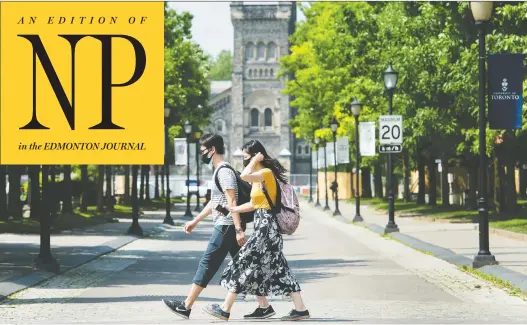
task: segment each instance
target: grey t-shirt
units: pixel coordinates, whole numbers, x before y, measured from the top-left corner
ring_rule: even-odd
[[[230,213],[226,216],[220,212],[215,209],[218,204],[223,206],[227,206],[228,202],[224,192],[229,189],[235,190],[236,200],[238,200],[238,191],[236,177],[235,173],[230,169],[226,167],[220,169],[221,166],[226,165],[231,165],[226,162],[224,162],[218,165],[213,174],[212,185],[211,199],[212,209],[212,216],[214,221],[216,225],[233,225],[233,219]],[[217,174],[218,176],[219,183],[224,193],[220,192],[220,189],[216,185],[215,179]]]

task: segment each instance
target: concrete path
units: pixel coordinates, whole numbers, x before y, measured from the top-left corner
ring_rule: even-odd
[[[87,262],[101,255],[112,251],[137,239],[136,237],[125,235],[133,219],[122,219],[117,223],[106,223],[83,229],[70,230],[51,235],[51,250],[53,255],[58,261],[62,272]],[[56,274],[33,270],[35,258],[39,255],[40,239],[39,234],[0,234],[0,300],[14,292],[35,284]],[[145,234],[158,232],[163,229],[162,222],[165,215],[161,212],[145,212],[144,216],[140,216],[140,224]]]
[[[432,222],[412,219],[411,217],[397,217],[397,209],[396,207],[395,222],[399,226],[400,232],[431,244],[451,250],[455,253],[470,259],[474,258],[478,251],[479,239],[479,233],[476,227],[478,224],[468,223],[448,223]],[[489,238],[490,240],[490,251],[494,255],[501,266],[523,274],[527,276],[527,242],[519,240],[507,238],[496,234],[491,233]],[[365,221],[371,223],[384,227],[388,221],[388,215],[374,211],[374,210],[366,205],[361,204],[361,213]],[[339,202],[339,209],[342,213],[344,217],[352,219],[355,214],[355,205],[347,202]],[[334,206],[334,202],[330,202],[330,206],[333,212]]]
[[[419,252],[390,239],[382,237],[366,229],[338,221],[302,202],[302,221],[297,234],[285,238],[285,254],[304,291],[304,298],[315,323],[336,322],[373,323],[524,323],[527,316],[527,302],[460,271],[457,267],[442,260]],[[213,224],[205,221],[192,235],[185,235],[180,227],[175,227],[152,237],[134,241],[116,251],[71,270],[42,284],[19,293],[0,304],[0,319],[8,323],[92,324],[96,323],[119,324],[145,324],[204,323],[217,322],[200,310],[207,304],[221,301],[227,292],[218,285],[218,275],[211,283],[193,309],[190,321],[181,320],[167,309],[160,300],[164,297],[182,297],[186,295],[200,257],[207,244]],[[231,322],[243,321],[241,316],[255,308],[255,302],[237,302],[234,307]],[[292,307],[290,302],[275,299],[272,303],[279,316],[286,314]],[[271,323],[279,320],[275,318],[267,321]]]

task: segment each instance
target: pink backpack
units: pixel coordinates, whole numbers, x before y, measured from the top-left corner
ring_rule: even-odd
[[[292,185],[280,182],[275,177],[275,181],[277,185],[277,200],[278,206],[275,207],[271,200],[264,184],[262,182],[262,190],[265,195],[273,213],[276,217],[280,231],[283,234],[291,235],[295,232],[299,225],[300,220],[299,203],[296,193]]]

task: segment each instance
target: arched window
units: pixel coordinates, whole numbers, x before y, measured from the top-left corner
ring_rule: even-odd
[[[299,143],[299,145],[297,145],[297,154],[300,155],[302,154],[302,147]]]
[[[251,127],[258,127],[259,125],[259,113],[258,109],[254,108],[251,111]]]
[[[246,60],[250,60],[254,59],[255,45],[251,42],[249,42],[246,46],[246,51],[245,56],[246,54]]]
[[[267,49],[267,59],[270,60],[276,59],[276,50],[277,48],[275,43],[272,42],[268,44]]]
[[[272,126],[273,113],[271,108],[266,108],[264,114],[264,124],[267,128],[268,127]]]
[[[249,69],[248,74],[249,77],[252,77],[252,69]]]
[[[216,132],[220,133],[220,134],[224,132],[224,124],[222,120],[217,120],[216,123]]]
[[[310,151],[309,145],[306,145],[305,148],[304,153],[305,151],[305,155],[309,155]]]
[[[265,60],[265,51],[266,47],[264,43],[260,42],[257,47],[257,59],[260,60]]]
[[[274,69],[270,69],[270,76],[273,77],[274,77]]]
[[[262,77],[263,75],[263,71],[261,68],[259,71],[259,76]]]
[[[268,69],[265,69],[264,72],[264,76],[267,77],[268,75]]]

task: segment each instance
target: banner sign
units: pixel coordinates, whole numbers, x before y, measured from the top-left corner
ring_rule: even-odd
[[[488,114],[489,125],[490,129],[522,129],[522,115],[523,95],[522,97],[524,75],[523,74],[523,66],[524,54],[490,54],[488,57],[488,102],[489,109]]]
[[[333,166],[335,165],[334,146],[334,142],[330,142],[326,143],[327,164],[327,166]]]
[[[186,139],[184,138],[176,138],[174,139],[175,151],[175,165],[178,166],[186,166],[187,164],[187,148]]]
[[[337,163],[340,164],[346,164],[350,162],[349,158],[350,154],[350,150],[348,137],[340,137],[342,138],[337,138]]]
[[[375,132],[375,122],[359,122],[359,132],[360,136],[359,138],[360,152],[362,156],[376,156],[376,149],[375,143],[376,145]]]
[[[319,169],[321,169],[326,167],[328,167],[324,165],[325,163],[325,154],[324,156],[325,151],[323,147],[321,148],[319,148],[318,157],[319,155],[318,163]]]

